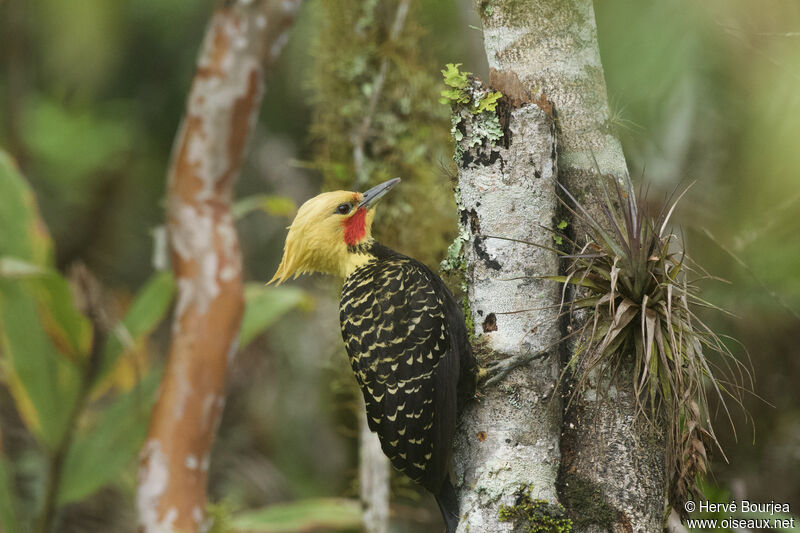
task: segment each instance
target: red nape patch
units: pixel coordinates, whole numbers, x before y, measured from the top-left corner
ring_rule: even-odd
[[[344,221],[344,240],[348,246],[353,246],[359,243],[364,237],[366,233],[366,208],[360,208],[350,217]]]

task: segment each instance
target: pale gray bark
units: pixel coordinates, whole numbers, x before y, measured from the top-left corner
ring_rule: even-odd
[[[611,131],[603,72],[599,54],[593,7],[591,0],[494,0],[478,2],[492,84],[520,107],[510,114],[511,144],[479,159],[468,151],[469,166],[459,162],[459,181],[462,213],[475,213],[480,229],[469,233],[467,280],[472,313],[478,334],[488,313],[541,307],[554,302],[553,285],[529,281],[503,282],[499,279],[523,275],[546,275],[557,271],[555,259],[539,249],[490,239],[476,242],[474,236],[492,234],[544,243],[551,237],[537,229],[537,224],[551,226],[556,213],[546,169],[552,169],[550,140],[545,142],[543,112],[525,101],[537,100],[546,110],[552,102],[557,126],[559,181],[587,204],[592,204],[599,170],[621,181],[629,179],[621,144]],[[485,397],[464,414],[456,445],[455,463],[463,519],[460,531],[508,531],[510,525],[496,523],[499,503],[513,503],[513,493],[523,484],[532,484],[534,497],[555,501],[554,473],[561,457],[558,499],[580,517],[575,531],[662,531],[664,522],[665,480],[664,440],[637,420],[629,369],[612,378],[612,384],[590,383],[591,388],[575,399],[562,424],[560,402],[542,402],[557,379],[559,363],[554,355],[515,372],[500,387],[484,390]],[[478,339],[503,357],[547,346],[557,333],[556,311],[543,310],[515,315],[497,315],[497,330]],[[489,267],[490,259],[500,265],[498,270]],[[476,435],[485,430],[485,442]],[[534,178],[538,169],[543,179]]]
[[[552,119],[535,104],[529,103],[511,111],[509,128],[512,141],[508,147],[469,146],[479,133],[480,116],[467,109],[460,114],[466,131],[460,147],[467,149],[459,165],[457,197],[461,214],[469,305],[479,346],[476,352],[479,362],[541,352],[560,338],[557,316],[558,290],[554,284],[527,277],[552,273],[558,267],[555,253],[492,236],[546,243],[553,238],[544,228],[552,226],[558,204],[552,184],[555,177],[555,133]],[[501,505],[514,506],[518,493],[531,490],[531,497],[555,502],[561,419],[561,401],[552,395],[560,367],[558,354],[552,350],[547,356],[515,370],[498,385],[484,388],[480,400],[471,404],[460,419],[453,461],[461,515],[459,531],[514,531],[514,522],[501,522],[497,513]],[[484,94],[477,85],[470,89],[476,101]],[[543,308],[522,313],[516,311]]]
[[[366,408],[363,398],[360,398],[359,435],[359,477],[360,499],[363,512],[362,519],[363,531],[367,533],[387,533],[389,528],[390,506],[390,464],[382,450],[378,436],[369,429],[366,414]]]
[[[571,187],[585,190],[595,172],[595,159],[602,172],[614,174],[621,179],[627,178],[628,172],[621,144],[610,128],[606,88],[599,51],[593,6],[591,0],[495,0],[481,3],[490,5],[491,9],[478,7],[483,23],[484,39],[489,67],[499,73],[512,71],[535,96],[542,94],[555,105],[557,116],[559,150],[558,157],[559,179]]]

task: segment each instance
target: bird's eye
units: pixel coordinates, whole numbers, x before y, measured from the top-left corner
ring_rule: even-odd
[[[345,215],[349,213],[352,207],[352,205],[348,203],[343,203],[338,205],[336,209],[336,213],[343,215]]]

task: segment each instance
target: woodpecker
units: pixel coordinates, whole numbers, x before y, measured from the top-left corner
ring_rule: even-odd
[[[304,273],[321,272],[344,278],[340,302],[341,333],[352,368],[365,400],[369,429],[378,435],[383,450],[393,466],[434,494],[449,532],[455,533],[459,514],[455,492],[449,480],[449,460],[458,411],[474,394],[476,365],[469,342],[462,312],[442,280],[424,264],[381,245],[372,238],[371,228],[377,202],[401,180],[395,177],[362,193],[345,191],[326,192],[306,201],[300,208],[288,231],[282,260],[270,283],[280,283]]]

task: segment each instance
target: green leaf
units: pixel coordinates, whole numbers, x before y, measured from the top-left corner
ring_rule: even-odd
[[[46,265],[52,261],[52,243],[46,229],[40,219],[33,195],[29,186],[23,177],[19,174],[13,161],[4,151],[0,150],[0,196],[3,202],[3,207],[0,211],[0,255],[13,256],[38,265]]]
[[[59,306],[56,315],[71,325],[66,339],[81,339],[81,331],[72,336],[72,327],[81,322],[63,305],[66,299],[61,282],[55,280],[35,294],[23,281],[29,274],[34,284],[39,269],[46,271],[52,263],[52,242],[40,218],[33,194],[10,157],[0,149],[0,196],[4,204],[0,212],[0,255],[7,258],[2,265],[5,275],[0,277],[0,350],[5,356],[0,360],[11,392],[23,421],[38,439],[47,445],[54,445],[63,433],[68,413],[75,401],[79,379],[76,368],[61,356],[42,325],[39,315],[43,302],[54,297]]]
[[[61,355],[40,321],[36,300],[24,284],[16,280],[0,279],[0,349],[5,357],[1,360],[9,385],[10,392],[25,423],[38,439],[51,447],[58,442],[66,426],[68,413],[75,401],[80,381],[78,367]]]
[[[60,352],[76,363],[81,362],[86,359],[90,350],[92,331],[91,325],[87,318],[76,308],[73,296],[68,283],[60,274],[54,271],[47,271],[40,277],[32,278],[25,282],[35,299],[39,318],[44,329]]]
[[[61,353],[77,363],[81,362],[89,352],[91,340],[91,324],[77,309],[68,283],[58,272],[12,257],[5,256],[0,259],[0,277],[22,281],[25,291],[34,297],[40,320],[45,330]]]
[[[37,264],[32,263],[16,257],[8,256],[0,257],[0,277],[19,279],[40,276],[46,272],[45,268]]]
[[[309,301],[304,291],[295,287],[267,287],[258,283],[246,284],[245,291],[245,309],[240,334],[240,348],[244,348],[248,344],[260,333],[275,322],[278,318],[296,306]]]
[[[161,322],[169,309],[175,292],[175,283],[172,274],[166,270],[154,274],[139,291],[122,322],[114,328],[114,334],[110,336],[105,347],[98,378],[96,383],[100,383],[103,377],[111,371],[119,356],[153,331],[157,325]]]
[[[235,219],[240,219],[254,211],[260,210],[270,215],[277,216],[290,217],[297,209],[296,203],[290,197],[275,195],[262,195],[264,194],[245,197],[237,201],[233,206],[232,211]]]
[[[151,408],[155,399],[155,392],[160,380],[159,372],[151,372],[137,387],[118,397],[109,405],[101,410],[96,421],[78,435],[71,445],[66,457],[57,501],[61,505],[84,498],[113,480],[119,472],[134,460],[145,438]]]
[[[576,285],[595,290],[599,292],[604,292],[604,289],[589,279],[583,278],[583,279],[572,277],[550,275],[552,276],[531,276],[534,278],[543,279],[560,282],[561,283],[567,283]]]
[[[290,503],[273,505],[260,510],[247,512],[234,517],[231,521],[232,530],[242,530],[251,533],[288,533],[317,531],[321,529],[356,529],[361,527],[361,513],[360,504],[354,500],[338,498],[322,498],[318,499],[309,499]]]

